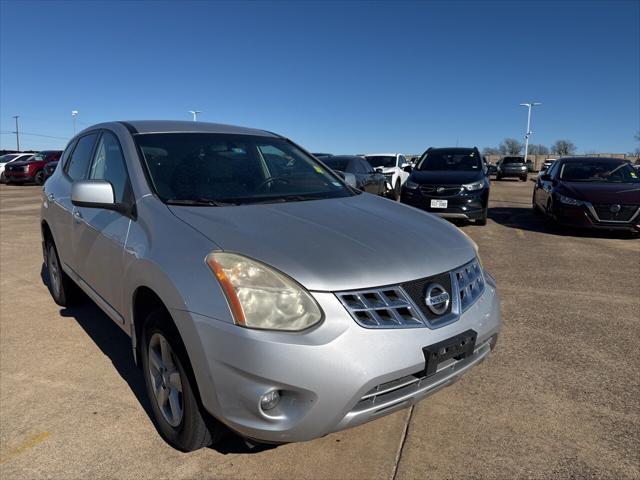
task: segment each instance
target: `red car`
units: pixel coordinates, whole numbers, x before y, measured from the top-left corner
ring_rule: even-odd
[[[23,161],[12,162],[5,167],[5,176],[7,184],[26,183],[33,182],[39,185],[43,185],[46,178],[44,168],[49,162],[58,161],[62,153],[59,149],[42,151]]]

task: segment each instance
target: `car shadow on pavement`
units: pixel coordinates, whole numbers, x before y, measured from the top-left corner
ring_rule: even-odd
[[[130,337],[120,328],[87,296],[79,291],[78,298],[73,307],[61,308],[60,315],[66,318],[73,318],[98,347],[104,355],[110,359],[117,372],[126,382],[152,423],[156,427],[142,372],[134,362]],[[249,446],[242,437],[224,427],[225,431],[220,442],[210,448],[222,454],[251,454],[274,448],[272,445],[261,445]],[[43,262],[40,274],[43,284],[48,287],[48,276],[46,267]]]
[[[508,227],[523,230],[561,236],[568,236],[580,238],[599,238],[630,239],[639,238],[631,232],[590,229],[584,229],[568,227],[551,223],[542,215],[536,215],[529,205],[528,207],[490,207],[488,211],[488,217],[496,223]]]

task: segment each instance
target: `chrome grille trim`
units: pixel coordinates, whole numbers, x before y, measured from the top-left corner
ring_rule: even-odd
[[[367,328],[398,328],[423,327],[424,323],[420,314],[400,287],[394,286],[358,291],[339,292],[335,294],[358,324]]]
[[[468,309],[484,292],[485,282],[483,273],[477,258],[475,260],[452,272],[454,283],[457,288],[458,295],[460,300],[461,313]]]
[[[435,319],[428,319],[418,306],[401,285],[352,291],[335,292],[336,296],[356,322],[364,328],[414,328],[418,327],[438,328],[457,321],[462,313],[472,306],[484,292],[485,284],[484,274],[477,258],[470,262],[449,272],[451,280],[451,311]],[[428,278],[433,278],[439,275],[435,275]]]

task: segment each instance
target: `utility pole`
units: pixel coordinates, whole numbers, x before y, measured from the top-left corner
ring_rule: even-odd
[[[193,117],[193,121],[196,122],[197,122],[197,115],[202,112],[197,110],[193,110],[188,112],[191,113]]]
[[[520,105],[528,108],[527,125],[526,133],[524,137],[525,141],[525,154],[524,159],[526,165],[528,154],[528,148],[529,138],[532,133],[530,128],[531,122],[531,113],[532,107],[539,106],[542,104],[538,102],[530,102],[528,103],[521,103]]]
[[[20,151],[19,134],[19,126],[18,121],[19,115],[14,115],[13,117],[15,120],[15,124],[16,128],[15,132],[16,136],[16,142],[17,150]]]
[[[75,137],[76,131],[76,118],[79,112],[77,110],[73,110],[71,113],[73,121],[73,131]]]

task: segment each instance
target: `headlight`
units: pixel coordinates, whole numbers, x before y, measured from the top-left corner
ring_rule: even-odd
[[[462,185],[463,189],[467,190],[468,191],[474,191],[481,190],[484,186],[484,181],[479,181],[473,183]]]
[[[419,185],[416,183],[410,180],[407,180],[404,184],[404,186],[408,189],[413,189],[411,190],[418,188]]]
[[[560,202],[567,205],[580,206],[584,204],[584,202],[573,198],[561,195],[558,195]]]
[[[206,261],[220,283],[228,302],[236,324],[251,328],[296,331],[305,329],[319,322],[322,318],[322,313],[316,302],[306,290],[291,279],[267,265],[237,254],[222,252],[212,252],[207,256]]]

